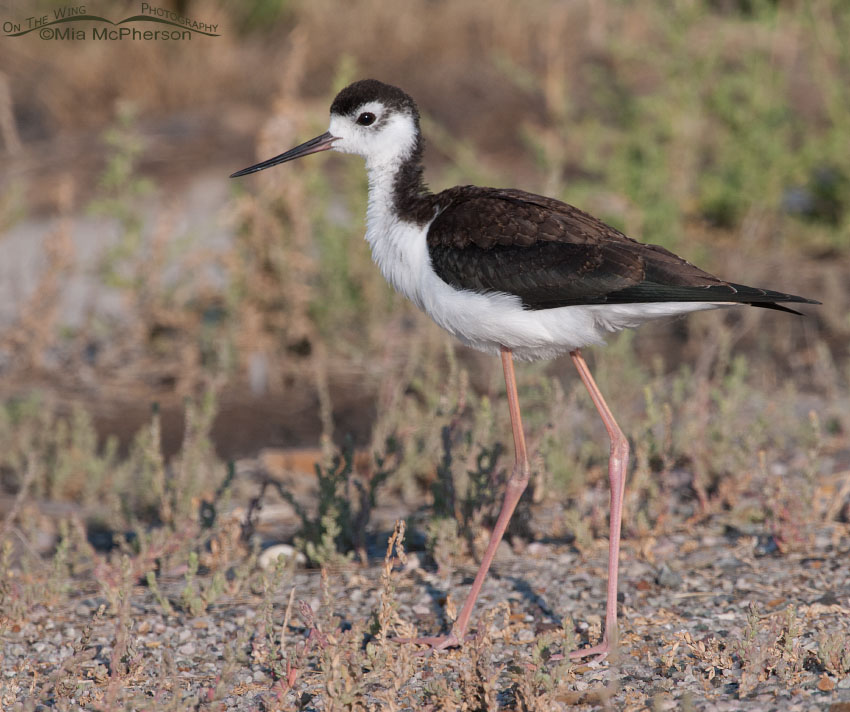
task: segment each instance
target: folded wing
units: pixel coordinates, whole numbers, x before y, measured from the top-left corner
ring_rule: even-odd
[[[744,303],[792,312],[776,302],[815,302],[798,296],[726,282],[698,268],[660,246],[639,243],[588,214],[562,202],[516,190],[501,190],[468,186],[447,190],[439,195],[438,214],[429,228],[428,245],[432,266],[438,276],[453,287],[478,292],[502,292],[518,296],[526,308],[535,310],[577,305],[686,301]]]

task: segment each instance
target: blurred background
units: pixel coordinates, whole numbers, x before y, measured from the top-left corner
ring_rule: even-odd
[[[587,353],[629,436],[642,441],[627,532],[652,529],[670,508],[648,496],[677,471],[686,493],[684,515],[730,504],[722,484],[789,469],[812,482],[816,471],[828,479],[810,486],[809,498],[838,496],[848,459],[850,275],[850,5],[840,0],[581,1],[409,0],[403,7],[380,0],[188,1],[158,5],[217,28],[217,34],[176,41],[95,41],[88,22],[86,39],[42,39],[37,32],[0,41],[0,483],[7,522],[18,519],[25,537],[49,550],[58,537],[56,512],[112,534],[154,524],[175,532],[183,520],[203,525],[211,507],[241,484],[243,505],[268,481],[287,483],[279,500],[317,492],[315,464],[331,479],[332,496],[362,512],[376,505],[347,489],[354,475],[394,495],[393,511],[427,507],[462,519],[461,493],[510,466],[510,438],[498,361],[458,346],[384,283],[363,242],[367,179],[360,158],[324,154],[235,181],[227,175],[327,130],[329,101],[349,81],[370,76],[400,86],[416,99],[423,115],[428,180],[433,190],[464,183],[520,188],[569,201],[642,241],[660,244],[723,278],[820,299],[803,317],[741,308],[650,325]],[[583,483],[595,486],[603,506],[606,441],[567,361],[521,367],[519,377],[539,472],[534,500],[548,492],[567,504]],[[2,21],[52,13],[64,4],[4,2]],[[136,2],[93,2],[85,11],[117,21],[139,12]],[[320,541],[325,521],[288,510],[293,530]],[[575,533],[578,520],[561,512],[554,528]],[[756,502],[762,521],[780,510]],[[842,499],[828,516],[847,517]]]

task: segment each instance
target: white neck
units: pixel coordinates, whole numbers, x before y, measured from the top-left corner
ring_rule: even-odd
[[[394,184],[400,161],[397,157],[395,162],[367,162],[369,189],[366,222],[366,239],[370,246],[373,260],[389,283],[399,292],[422,308],[422,287],[423,269],[428,261],[426,237],[428,227],[403,221],[394,211]]]
[[[398,167],[398,162],[375,162],[367,160],[368,190],[368,200],[366,221],[367,225],[366,238],[374,249],[376,240],[380,240],[397,220],[393,212],[394,202],[394,183]]]

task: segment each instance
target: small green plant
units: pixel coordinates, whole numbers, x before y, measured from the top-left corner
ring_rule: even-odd
[[[398,520],[388,542],[381,575],[381,590],[380,607],[375,616],[375,626],[374,633],[379,644],[385,649],[389,634],[396,631],[407,637],[411,637],[412,629],[399,618],[397,601],[395,599],[396,581],[392,571],[397,558],[399,564],[403,566],[407,563],[407,558],[404,548],[404,540],[406,525],[405,520]]]
[[[828,632],[820,627],[817,643],[817,658],[821,665],[828,673],[841,677],[850,673],[850,637],[844,632]]]
[[[148,571],[146,575],[146,581],[149,589],[166,615],[174,615],[174,610],[169,600],[163,594],[159,587],[156,576],[155,571]]]
[[[318,483],[318,507],[315,515],[311,515],[307,510],[282,483],[271,479],[265,479],[257,496],[252,499],[248,512],[246,534],[250,536],[252,517],[261,506],[268,488],[273,487],[283,499],[290,503],[302,525],[295,539],[296,546],[317,566],[348,563],[356,552],[364,559],[365,535],[378,490],[392,473],[399,457],[394,441],[388,440],[384,454],[374,455],[374,468],[365,477],[354,470],[354,446],[349,442],[326,463],[316,463],[315,470]]]
[[[104,139],[110,152],[110,158],[100,180],[100,188],[104,195],[92,202],[90,209],[94,214],[110,216],[117,219],[122,226],[121,240],[106,252],[102,265],[103,274],[108,284],[121,287],[137,286],[140,275],[135,278],[127,268],[129,261],[137,258],[142,246],[142,231],[144,220],[140,212],[135,206],[135,199],[150,192],[153,188],[152,181],[139,177],[138,163],[146,147],[136,128],[137,114],[135,107],[130,103],[119,103],[117,109],[115,125],[105,132]]]
[[[796,609],[792,606],[788,606],[783,613],[762,617],[756,604],[751,602],[747,615],[747,623],[741,639],[735,643],[734,649],[740,661],[742,671],[739,692],[739,696],[743,698],[751,692],[758,683],[773,675],[792,683],[797,680],[802,672],[806,656],[802,648],[800,637],[803,632],[803,623],[797,619]]]

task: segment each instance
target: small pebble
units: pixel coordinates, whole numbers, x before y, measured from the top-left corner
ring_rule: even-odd
[[[520,642],[529,642],[535,639],[535,633],[532,629],[528,628],[524,628],[517,633],[516,638]]]
[[[421,561],[419,556],[415,552],[407,554],[407,561],[404,567],[404,571],[407,572],[420,569],[421,567]]]
[[[543,556],[547,554],[549,548],[544,544],[536,541],[529,544],[526,548],[526,554],[530,556],[537,557]]]
[[[830,549],[832,545],[831,537],[820,534],[815,536],[815,543],[814,545],[816,549],[825,550]]]
[[[196,650],[196,646],[195,643],[190,641],[182,645],[177,648],[178,653],[186,656],[190,656],[194,654]]]
[[[782,554],[781,553],[778,542],[775,536],[771,534],[760,534],[757,538],[753,554],[757,557],[762,557]]]
[[[732,556],[725,556],[727,557],[722,557],[715,562],[715,566],[720,569],[728,571],[735,570],[744,566],[744,563],[736,557]]]
[[[659,570],[655,580],[658,585],[671,589],[677,589],[681,588],[683,581],[681,574],[673,570],[664,562]]]
[[[276,565],[280,556],[285,560],[295,559],[296,564],[300,566],[305,566],[307,562],[306,557],[292,546],[287,544],[277,544],[267,548],[261,552],[257,560],[260,567],[264,569],[269,569]]]

